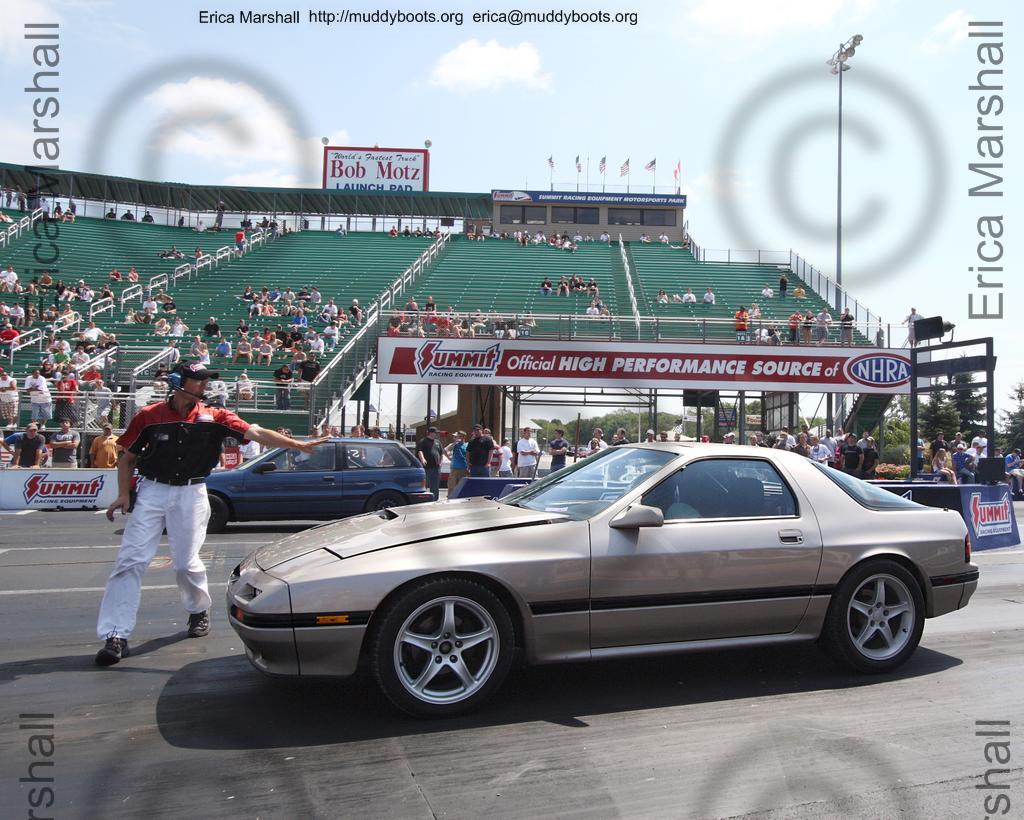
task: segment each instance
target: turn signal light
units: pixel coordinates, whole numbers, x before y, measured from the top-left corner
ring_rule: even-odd
[[[320,615],[316,616],[316,624],[319,625],[342,624],[349,624],[349,614],[336,614],[334,615]]]

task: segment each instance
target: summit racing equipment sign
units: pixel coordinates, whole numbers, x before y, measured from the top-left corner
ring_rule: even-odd
[[[0,509],[9,510],[66,508],[71,509],[106,507],[117,497],[117,471],[113,469],[68,469],[46,470],[9,469],[0,471]]]
[[[980,537],[1010,533],[1013,528],[1013,522],[1009,494],[1005,492],[998,501],[984,502],[980,493],[972,493],[970,500],[969,512],[972,526],[975,533]]]
[[[511,386],[615,386],[686,389],[733,389],[810,392],[910,393],[910,361],[901,350],[815,347],[770,347],[750,345],[732,345],[607,342],[380,337],[378,341],[378,381],[386,383],[472,383],[491,382]]]

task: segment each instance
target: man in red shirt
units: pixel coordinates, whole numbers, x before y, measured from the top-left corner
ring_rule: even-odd
[[[118,463],[118,496],[106,511],[111,522],[117,510],[127,512],[135,468],[141,476],[133,512],[123,532],[122,543],[100,607],[97,636],[106,643],[94,659],[101,667],[115,664],[129,654],[127,640],[134,627],[141,594],[141,578],[155,554],[165,527],[183,605],[188,613],[188,637],[202,637],[209,633],[209,596],[206,568],[199,556],[211,511],[205,485],[206,477],[219,461],[224,439],[230,437],[258,442],[268,447],[286,447],[310,453],[325,439],[302,441],[249,424],[227,409],[206,406],[201,399],[210,379],[220,377],[198,362],[179,365],[167,380],[172,389],[169,400],[145,407],[136,414],[118,443],[123,450]]]
[[[744,305],[741,305],[734,315],[736,337],[736,341],[744,343],[748,341],[748,332],[749,314]]]
[[[240,253],[244,253],[245,247],[245,234],[244,230],[238,230],[235,235],[235,244],[237,249]]]

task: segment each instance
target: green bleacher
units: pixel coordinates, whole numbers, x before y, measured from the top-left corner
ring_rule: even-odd
[[[584,291],[557,297],[557,283],[562,276],[571,277],[577,274],[588,282],[593,278],[600,288],[600,296],[612,315],[628,317],[631,313],[624,273],[614,262],[620,255],[618,247],[596,242],[579,244],[577,252],[571,253],[544,245],[522,246],[509,240],[472,241],[454,237],[443,257],[416,285],[412,293],[421,309],[430,295],[442,312],[451,304],[463,316],[479,311],[511,318],[529,312],[536,316],[557,315],[565,317],[564,321],[537,319],[537,332],[568,332],[571,318],[574,332],[586,334],[590,329],[597,336],[609,336],[608,321],[593,321],[592,328],[584,314],[592,298]],[[556,289],[550,296],[543,295],[539,287],[546,275]]]
[[[658,326],[658,337],[664,340],[700,340],[706,337],[708,341],[735,341],[733,318],[741,304],[748,309],[756,302],[762,313],[761,325],[773,324],[782,338],[788,340],[788,318],[797,307],[803,314],[809,310],[816,314],[824,307],[829,307],[833,320],[830,335],[831,342],[838,342],[838,315],[823,299],[787,268],[785,272],[789,282],[789,292],[784,300],[778,296],[778,280],[783,271],[773,264],[698,262],[690,251],[661,244],[643,244],[634,242],[628,245],[633,264],[634,284],[639,310],[645,316],[687,320],[682,322],[666,322]],[[657,293],[663,289],[670,295],[684,293],[690,287],[698,300],[696,304],[657,303]],[[705,305],[701,301],[707,287],[711,287],[716,297],[716,305]],[[793,292],[800,283],[806,289],[806,298],[794,299]],[[764,299],[760,293],[767,283],[776,294],[770,299]],[[864,337],[855,331],[854,343],[865,343]]]

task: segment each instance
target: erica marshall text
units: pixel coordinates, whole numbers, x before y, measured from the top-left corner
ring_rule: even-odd
[[[55,805],[56,793],[54,768],[55,740],[54,714],[48,713],[24,713],[19,715],[19,732],[24,733],[28,762],[25,775],[19,781],[23,788],[27,787],[26,801],[28,808],[25,816],[34,820],[52,820],[54,813],[51,808]],[[6,816],[14,817],[13,813]]]
[[[1012,806],[1011,795],[1011,781],[1015,779],[1012,767],[1011,738],[1011,722],[1004,721],[975,721],[975,736],[982,739],[983,747],[982,753],[987,767],[981,776],[981,783],[975,784],[975,788],[983,793],[983,817],[988,818],[1008,814]]]
[[[198,20],[202,24],[269,24],[273,25],[288,24],[298,24],[300,20],[300,12],[296,10],[284,12],[279,11],[263,12],[248,10],[225,12],[218,10],[200,10]]]

